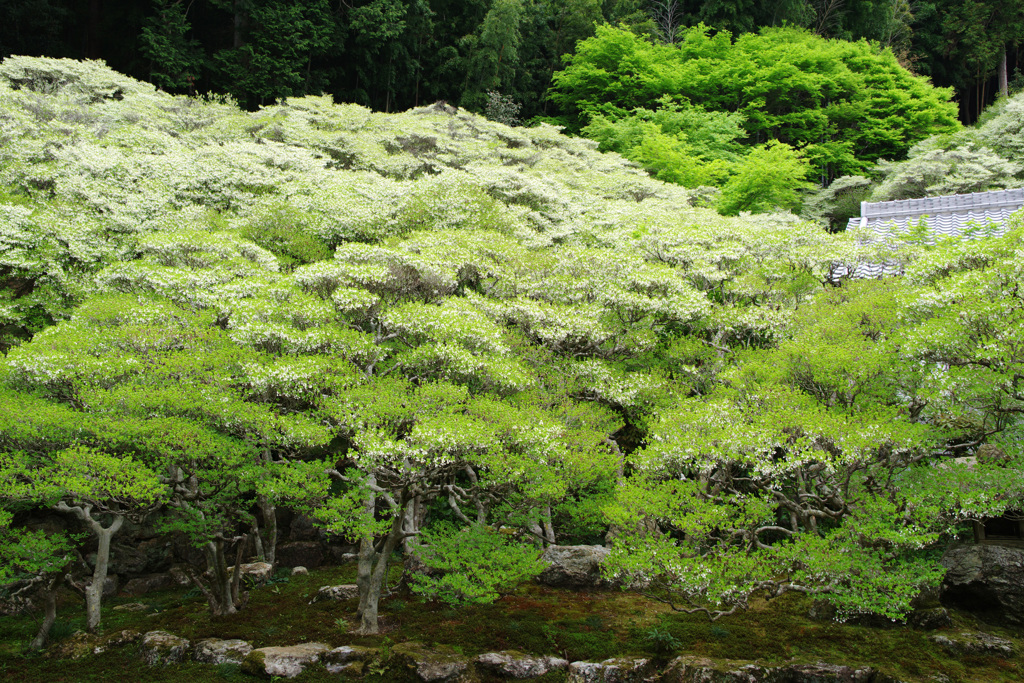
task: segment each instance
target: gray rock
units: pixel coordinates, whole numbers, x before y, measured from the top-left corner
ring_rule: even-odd
[[[133,576],[165,572],[171,567],[173,556],[173,544],[167,540],[156,538],[143,539],[124,536],[121,541],[113,544],[111,556],[110,572],[122,575]]]
[[[430,650],[416,641],[396,644],[392,649],[392,658],[395,663],[414,673],[418,679],[427,683],[437,682],[454,683],[466,680],[468,676],[469,660],[449,647],[441,645]]]
[[[593,588],[606,587],[611,584],[601,576],[600,565],[610,552],[605,546],[549,546],[540,557],[547,566],[537,579],[540,583],[555,587],[578,588]]]
[[[291,575],[296,576],[308,575],[308,569],[303,566],[296,566],[292,568]]]
[[[859,668],[821,663],[810,665],[788,665],[777,667],[768,667],[751,662],[735,661],[717,661],[691,656],[683,656],[672,660],[659,681],[663,683],[882,683],[890,679],[869,667]]]
[[[567,668],[570,663],[566,660],[550,656],[537,657],[517,651],[502,651],[482,654],[476,657],[475,661],[480,668],[486,671],[505,678],[518,679],[528,679],[542,676],[553,670]]]
[[[343,585],[329,586],[329,585],[320,587],[317,593],[310,602],[310,604],[324,600],[339,601],[354,599],[359,598],[359,590],[357,584],[341,584]]]
[[[198,641],[195,646],[193,654],[193,659],[198,662],[213,664],[229,663],[240,664],[253,649],[249,643],[243,640],[237,639],[224,640],[215,638],[209,638]]]
[[[911,627],[921,630],[933,630],[950,626],[952,623],[948,610],[942,607],[937,607],[926,609],[919,609],[915,610],[908,615],[907,622]]]
[[[114,606],[111,608],[115,611],[140,612],[146,611],[150,608],[145,604],[138,602],[133,602]]]
[[[142,595],[151,592],[171,588],[177,586],[177,580],[168,572],[136,577],[128,581],[123,588],[123,592],[130,595]]]
[[[296,645],[281,647],[267,647],[252,650],[242,661],[242,671],[251,675],[266,676],[278,676],[288,678],[293,678],[299,675],[307,665],[317,663],[322,655],[332,648],[322,643],[304,643]]]
[[[321,655],[321,661],[328,673],[335,674],[346,672],[357,675],[362,675],[366,663],[373,660],[378,654],[378,649],[356,646],[341,646]]]
[[[191,650],[190,641],[163,631],[152,631],[146,633],[142,638],[141,652],[144,660],[149,666],[164,665],[174,663],[180,663],[186,660]]]
[[[309,568],[317,568],[323,564],[324,552],[320,543],[313,541],[299,541],[283,544],[279,544],[276,549],[276,558],[279,565],[284,566],[303,566]]]
[[[256,562],[252,563],[244,563],[240,565],[240,572],[241,576],[247,576],[259,581],[265,581],[269,579],[273,572],[273,566],[265,562]],[[229,573],[234,572],[234,567],[232,566],[227,568]]]
[[[50,654],[56,658],[63,659],[78,659],[88,655],[99,654],[113,647],[121,647],[129,643],[137,642],[143,637],[140,632],[132,630],[124,630],[110,634],[102,635],[89,634],[83,631],[78,631],[68,638],[51,646]]]
[[[568,669],[567,683],[642,683],[654,674],[655,670],[649,659],[612,658],[599,663],[578,661],[569,664]]]
[[[315,524],[313,519],[307,516],[300,514],[296,514],[289,526],[289,541],[319,541],[322,535],[321,531]]]
[[[961,632],[953,635],[936,635],[928,636],[930,640],[955,655],[977,655],[981,654],[1008,657],[1013,656],[1014,648],[1012,641],[981,632]]]
[[[988,620],[1024,626],[1024,550],[996,545],[979,544],[956,546],[947,551],[941,560],[947,571],[942,588],[942,604],[976,613]]]
[[[115,574],[109,574],[105,579],[103,584],[102,595],[104,597],[111,597],[116,595],[119,591],[119,577]]]

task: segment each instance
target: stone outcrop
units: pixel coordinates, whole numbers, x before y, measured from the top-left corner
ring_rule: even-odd
[[[253,649],[248,642],[238,639],[232,639],[224,640],[216,638],[209,638],[198,641],[195,645],[193,653],[193,659],[198,662],[213,664],[231,663],[240,664]]]
[[[662,683],[896,683],[893,680],[869,667],[856,668],[822,663],[812,664],[787,665],[776,667],[769,667],[746,661],[715,661],[700,657],[684,656],[673,660],[658,680]]]
[[[377,658],[379,651],[375,648],[355,646],[341,646],[321,655],[321,662],[329,674],[336,674],[344,672],[354,675],[363,675],[367,663]]]
[[[318,662],[323,654],[331,650],[330,646],[320,643],[303,643],[298,645],[279,647],[267,647],[252,650],[244,659],[241,666],[243,672],[253,675],[262,676],[275,676],[287,678],[293,678],[301,674],[305,667]]]
[[[956,546],[947,551],[941,560],[947,571],[942,588],[942,602],[949,606],[976,613],[987,621],[1024,625],[1024,549],[984,544]]]
[[[919,630],[934,630],[947,627],[953,623],[947,609],[942,607],[933,607],[935,608],[920,609],[914,610],[908,615],[907,624],[912,627]]]
[[[164,665],[184,662],[191,652],[191,643],[186,639],[176,636],[165,631],[152,631],[145,634],[142,638],[141,650],[144,661],[151,666]]]
[[[426,683],[455,683],[468,680],[469,666],[469,659],[448,646],[438,646],[430,649],[417,642],[407,642],[394,645],[391,651],[393,665],[414,673],[417,679]]]
[[[244,563],[240,565],[240,575],[244,577],[250,577],[259,582],[267,581],[271,578],[273,571],[273,566],[265,562],[255,562],[251,563]],[[229,573],[234,572],[234,567],[232,566],[227,568]]]
[[[601,576],[600,565],[610,552],[605,546],[549,546],[540,557],[547,565],[538,578],[538,582],[548,586],[580,589],[609,587],[610,583]]]
[[[535,656],[516,651],[502,651],[482,654],[476,657],[474,661],[480,669],[497,676],[517,680],[534,678],[542,676],[553,670],[566,668],[570,665],[567,660],[550,656]]]
[[[283,544],[279,544],[276,549],[276,558],[278,565],[287,567],[302,566],[308,568],[318,568],[324,563],[324,550],[321,544],[315,541],[299,541]]]
[[[177,586],[178,582],[173,575],[168,572],[163,573],[149,574],[131,579],[124,585],[122,592],[131,595],[141,595],[155,591],[169,589]]]
[[[569,664],[568,670],[567,683],[643,683],[655,674],[656,670],[649,659],[612,658],[599,663],[578,661]]]
[[[961,632],[956,634],[936,635],[929,636],[929,640],[942,647],[955,656],[969,655],[994,655],[1006,658],[1014,655],[1014,647],[1012,641],[989,634],[980,632]]]
[[[359,590],[357,584],[343,584],[334,586],[323,586],[319,588],[317,593],[310,602],[310,604],[324,600],[337,601],[341,601],[355,599],[359,598]]]
[[[89,655],[99,654],[111,648],[122,647],[128,644],[138,642],[143,636],[139,631],[131,630],[123,630],[117,632],[101,635],[89,634],[83,631],[78,631],[66,640],[56,644],[51,648],[50,653],[55,657],[65,659],[77,659]]]

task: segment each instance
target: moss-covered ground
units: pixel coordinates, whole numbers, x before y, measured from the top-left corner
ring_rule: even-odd
[[[537,654],[553,654],[572,660],[598,660],[621,655],[669,657],[687,653],[716,659],[753,660],[770,665],[821,661],[849,665],[870,665],[906,682],[940,680],[1007,682],[1024,680],[1024,656],[1005,659],[993,656],[953,658],[928,640],[928,633],[900,626],[882,629],[809,620],[809,600],[794,594],[710,624],[703,616],[674,613],[666,606],[633,594],[613,590],[581,592],[526,585],[492,605],[460,607],[425,601],[414,595],[397,593],[382,601],[382,634],[370,638],[353,634],[355,601],[309,603],[321,585],[353,582],[354,566],[327,567],[251,590],[247,608],[235,615],[211,619],[203,597],[179,589],[133,597],[115,597],[104,602],[103,632],[165,630],[190,639],[209,637],[245,639],[257,647],[315,641],[335,646],[350,644],[380,647],[410,640],[448,645],[467,655],[511,648]],[[0,618],[0,680],[22,683],[47,683],[123,680],[154,682],[187,680],[193,683],[251,680],[234,666],[190,664],[153,669],[144,665],[134,644],[74,660],[56,658],[51,651],[85,622],[80,601],[70,593],[62,599],[50,654],[28,654],[24,648],[38,627],[38,614]],[[1020,649],[1024,634],[975,622],[969,615],[955,613],[953,630],[978,629],[1013,639]],[[294,681],[338,680],[315,667]],[[147,606],[144,611],[115,610],[115,606],[137,601]],[[383,673],[367,679],[394,680],[393,674]],[[561,673],[545,677],[561,681]]]

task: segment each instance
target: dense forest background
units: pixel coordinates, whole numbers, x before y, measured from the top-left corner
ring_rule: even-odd
[[[479,112],[486,106],[488,91],[496,90],[520,105],[523,120],[562,114],[547,96],[553,73],[563,68],[562,56],[573,52],[578,41],[592,36],[598,24],[624,25],[656,42],[671,43],[680,39],[686,27],[700,24],[736,35],[770,26],[800,26],[826,38],[867,39],[890,47],[903,65],[939,86],[955,88],[961,121],[972,124],[1000,92],[1001,82],[1021,86],[1021,43],[1024,38],[1024,5],[1017,0],[775,0],[713,0],[702,2],[667,0],[289,0],[4,0],[0,5],[0,56],[21,55],[102,59],[117,70],[176,93],[228,93],[250,110],[288,96],[329,93],[338,101],[358,103],[381,111],[397,111],[443,99]]]

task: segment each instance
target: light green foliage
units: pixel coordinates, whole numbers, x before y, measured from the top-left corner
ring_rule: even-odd
[[[810,170],[809,164],[802,155],[787,144],[773,141],[764,147],[752,149],[737,167],[735,175],[726,182],[718,201],[718,210],[725,215],[735,215],[742,211],[757,213],[798,208],[802,202],[800,190],[809,191],[813,186],[804,180]]]
[[[509,536],[507,530],[475,525],[460,529],[440,524],[423,532],[417,545],[416,554],[428,571],[413,578],[412,590],[417,593],[452,604],[489,603],[520,583],[539,574],[544,568],[538,548],[525,545]]]
[[[956,131],[956,106],[949,101],[951,91],[938,89],[902,68],[891,51],[868,43],[827,40],[804,30],[789,28],[763,28],[760,32],[740,34],[733,43],[728,31],[718,31],[713,37],[704,25],[685,30],[675,45],[653,44],[627,30],[604,25],[595,36],[580,43],[564,71],[554,74],[552,99],[560,106],[573,130],[581,128],[599,115],[617,120],[629,117],[636,107],[654,110],[666,95],[710,111],[741,114],[747,142],[758,145],[773,139],[803,151],[824,180],[863,170],[881,157],[903,157],[914,143],[934,133]]]
[[[659,108],[654,110],[639,108],[624,116],[615,118],[598,113],[593,114],[581,134],[598,142],[602,151],[614,151],[640,164],[654,176],[662,180],[690,187],[721,185],[728,178],[743,150],[737,140],[745,135],[742,115],[728,112],[710,111],[683,103],[676,103],[666,96],[658,101]]]

